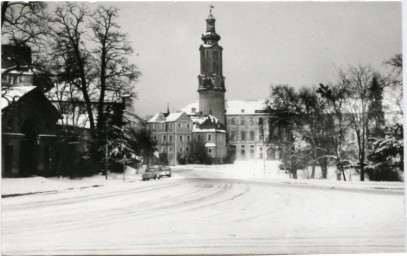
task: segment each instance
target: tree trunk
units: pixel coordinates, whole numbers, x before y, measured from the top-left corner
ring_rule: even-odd
[[[315,148],[314,146],[313,153],[313,158],[312,169],[311,178],[314,179],[315,177],[315,170],[317,158],[317,153],[315,149]]]
[[[9,1],[5,1],[2,3],[1,10],[1,27],[2,27],[5,21],[5,15],[7,10],[9,6]]]
[[[320,161],[320,165],[322,173],[322,177],[323,179],[327,179],[327,175],[328,169],[327,159],[323,158],[325,159],[321,159]]]

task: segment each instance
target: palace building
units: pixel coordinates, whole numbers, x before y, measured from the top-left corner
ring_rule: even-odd
[[[215,163],[224,163],[227,153],[227,147],[226,143],[227,139],[225,111],[225,92],[226,92],[223,74],[222,59],[222,53],[223,49],[218,43],[221,37],[216,33],[215,26],[216,20],[211,12],[206,20],[206,31],[202,36],[203,44],[199,47],[200,55],[200,73],[198,77],[199,108],[200,112],[195,115],[188,115],[181,111],[174,113],[158,113],[148,120],[151,135],[158,143],[158,148],[161,154],[165,153],[169,164],[174,165],[178,164],[179,160],[189,153],[189,139],[202,142],[207,150],[208,155],[212,158]]]

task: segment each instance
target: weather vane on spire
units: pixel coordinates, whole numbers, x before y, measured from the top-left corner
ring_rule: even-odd
[[[216,8],[212,5],[210,5],[210,14],[212,14],[211,11],[212,13],[212,9]]]

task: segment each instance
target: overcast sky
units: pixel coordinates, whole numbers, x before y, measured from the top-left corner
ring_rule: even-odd
[[[215,7],[213,14],[216,19],[216,31],[222,37],[219,43],[223,48],[223,68],[226,79],[226,99],[263,99],[269,95],[269,85],[288,84],[297,87],[335,81],[338,68],[345,68],[352,64],[368,64],[379,70],[383,69],[383,61],[402,51],[401,28],[401,4],[397,2],[324,2],[211,2]],[[120,10],[120,18],[118,22],[129,37],[135,52],[133,56],[129,56],[130,61],[138,66],[143,75],[135,87],[139,97],[135,104],[135,112],[143,117],[161,111],[165,111],[168,101],[172,112],[198,99],[199,47],[202,42],[200,38],[206,29],[206,19],[209,12],[209,2],[111,2],[107,5],[116,5]]]

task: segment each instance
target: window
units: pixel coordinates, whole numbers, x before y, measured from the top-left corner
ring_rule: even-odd
[[[241,113],[244,113],[246,111],[243,109],[241,109]]]
[[[218,57],[218,55],[216,49],[213,53],[213,59],[217,59]]]
[[[210,147],[208,150],[209,155],[210,154],[212,153],[212,149]]]
[[[232,131],[231,134],[231,139],[230,137],[231,141],[235,141],[237,136],[237,132],[236,131]]]
[[[241,145],[241,155],[243,155],[244,157],[245,153],[245,145]]]
[[[188,130],[190,128],[190,124],[188,122],[187,126]]]
[[[189,147],[186,147],[186,153],[189,153]]]
[[[252,118],[251,117],[249,123],[250,121],[250,125],[253,125],[254,123],[254,119]]]
[[[180,142],[183,142],[183,137],[184,136],[180,135]]]
[[[254,141],[255,135],[254,131],[250,131],[250,140],[253,141]]]
[[[165,123],[162,123],[162,129],[166,128],[165,127]]]
[[[169,135],[169,142],[172,142],[172,135]]]
[[[171,153],[172,153],[172,147],[170,145],[168,148],[168,152]]]
[[[198,134],[197,138],[199,142],[201,140],[201,136]]]
[[[246,136],[245,138],[246,132],[242,131],[241,134],[241,140],[246,140]]]
[[[187,138],[187,142],[190,142],[191,137],[188,135]]]
[[[227,119],[227,124],[230,125],[231,123],[231,119]]]
[[[182,155],[183,151],[183,147],[180,147],[179,151]]]
[[[178,123],[178,128],[182,128],[182,123]]]
[[[234,118],[231,119],[231,124],[234,125],[236,124],[236,119]]]
[[[207,141],[211,141],[212,139],[212,138],[211,134],[208,134],[207,137]]]
[[[164,147],[162,147],[161,152],[164,153],[166,152],[166,148]]]
[[[163,135],[162,140],[164,142],[166,142],[166,135]]]
[[[241,119],[240,121],[240,125],[245,125],[245,119]]]
[[[254,153],[254,145],[250,145],[250,153],[253,157]]]

